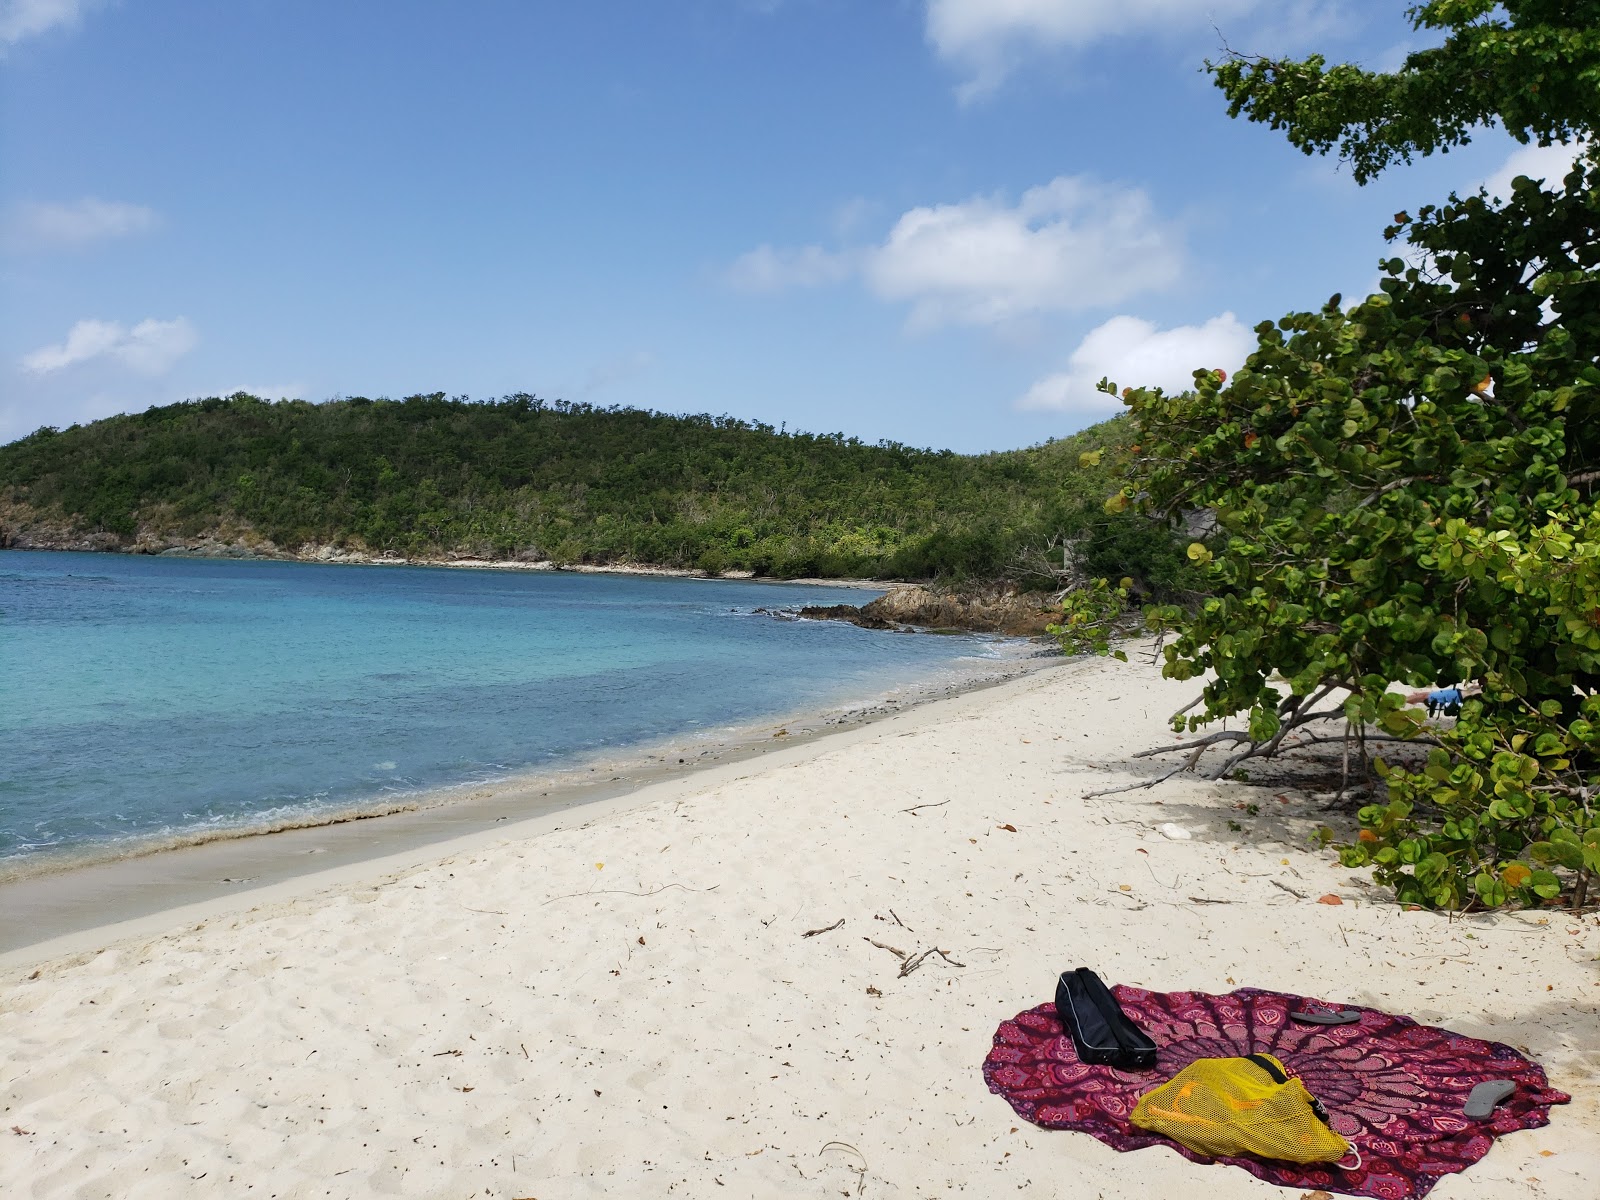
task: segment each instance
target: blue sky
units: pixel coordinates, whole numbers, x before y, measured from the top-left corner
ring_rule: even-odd
[[[1389,215],[1548,157],[1496,133],[1359,189],[1335,161],[1304,158],[1270,130],[1233,121],[1199,66],[1226,39],[1239,51],[1309,53],[1391,67],[1414,42],[1397,0],[461,0],[0,0],[0,437],[240,388],[275,398],[530,392],[549,398],[732,415],[795,427],[971,451],[1016,447],[1073,431],[1109,413],[1094,379],[1179,384],[1195,366],[1237,366],[1253,323],[1373,287]]]

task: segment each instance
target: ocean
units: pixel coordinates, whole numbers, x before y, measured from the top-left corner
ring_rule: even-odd
[[[1019,653],[1016,644],[990,638],[871,631],[836,622],[787,620],[756,610],[864,602],[876,593],[844,588],[637,576],[0,551],[0,879],[61,862],[113,859],[161,847],[448,800],[463,788],[623,757],[687,738],[710,745],[799,714],[837,713],[958,683]]]

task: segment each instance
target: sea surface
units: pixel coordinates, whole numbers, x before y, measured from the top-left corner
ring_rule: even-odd
[[[566,767],[687,737],[712,740],[755,722],[866,705],[888,695],[958,682],[1016,652],[1015,644],[985,638],[870,631],[835,622],[783,620],[755,610],[870,600],[860,589],[632,576],[142,557],[0,550],[0,877],[28,873],[45,862],[115,858],[157,847],[448,798],[450,789]]]

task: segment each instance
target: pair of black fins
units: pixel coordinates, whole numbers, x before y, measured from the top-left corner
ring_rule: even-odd
[[[1060,1021],[1071,1038],[1081,1062],[1108,1065],[1131,1072],[1155,1068],[1158,1050],[1152,1039],[1129,1018],[1099,976],[1090,968],[1080,968],[1061,974],[1056,991],[1055,1004]],[[1490,1118],[1495,1107],[1513,1093],[1516,1085],[1510,1080],[1489,1080],[1475,1085],[1463,1111],[1470,1119]],[[1359,1014],[1353,1010],[1321,1010],[1310,1008],[1289,1014],[1295,1020],[1314,1025],[1340,1025],[1358,1022]]]
[[[1150,1037],[1128,1017],[1098,975],[1088,967],[1062,973],[1057,985],[1055,1001],[1058,1016],[1073,1042],[1080,1060],[1086,1063],[1110,1065],[1125,1070],[1148,1070],[1156,1066],[1157,1047]]]

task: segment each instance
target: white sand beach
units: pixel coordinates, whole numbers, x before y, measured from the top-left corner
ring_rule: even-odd
[[[0,1194],[9,1197],[832,1197],[1138,1197],[1293,1195],[1230,1168],[1196,1166],[1161,1148],[1120,1155],[1087,1136],[1032,1128],[987,1089],[979,1070],[999,1022],[1050,998],[1060,969],[1088,964],[1110,982],[1217,991],[1248,984],[1370,1005],[1524,1048],[1573,1099],[1545,1128],[1505,1137],[1480,1164],[1437,1185],[1433,1197],[1590,1197],[1600,1172],[1600,921],[1547,910],[1465,918],[1407,911],[1306,839],[1329,816],[1311,795],[1178,778],[1156,789],[1085,801],[1083,794],[1165,769],[1127,756],[1171,737],[1164,719],[1195,693],[1136,658],[1051,669],[783,750],[656,783],[631,794],[433,848],[9,953],[0,962]],[[911,954],[942,949],[900,978],[901,958],[874,942]]]

